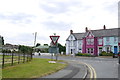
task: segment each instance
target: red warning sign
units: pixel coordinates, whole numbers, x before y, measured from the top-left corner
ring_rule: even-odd
[[[57,42],[60,36],[50,36],[50,40],[51,39],[53,44],[55,45]]]

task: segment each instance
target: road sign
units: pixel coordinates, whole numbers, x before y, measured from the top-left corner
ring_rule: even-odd
[[[55,53],[55,54],[59,53],[59,48],[57,47],[50,47],[49,49],[49,53]]]
[[[56,45],[57,42],[60,36],[50,36],[50,40],[51,39],[53,44]]]
[[[56,61],[58,56],[59,50],[57,43],[58,40],[60,36],[56,36],[55,32],[54,35],[55,36],[50,36],[50,38],[52,41],[50,44],[51,47],[49,49],[49,53],[53,53],[51,54],[51,59],[53,59],[53,55],[52,54],[55,53],[56,59]]]

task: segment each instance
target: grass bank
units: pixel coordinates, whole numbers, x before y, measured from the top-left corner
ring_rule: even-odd
[[[30,62],[28,62],[24,64],[20,64],[4,68],[2,71],[2,77],[5,78],[35,78],[44,76],[50,74],[59,70],[65,67],[66,65],[67,64],[55,63],[49,63],[47,62],[51,60],[49,59],[45,59],[35,58]],[[59,60],[58,62],[60,62]]]

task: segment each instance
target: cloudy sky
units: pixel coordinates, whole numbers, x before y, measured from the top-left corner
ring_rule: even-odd
[[[87,27],[92,30],[99,29],[103,28],[103,25],[106,25],[106,28],[117,28],[118,26],[118,1],[120,0],[0,0],[0,35],[4,37],[5,43],[18,44],[33,46],[34,44],[34,35],[33,33],[37,32],[37,43],[45,44],[49,44],[51,40],[50,40],[49,36],[54,34],[55,33],[60,36],[59,43],[61,43],[63,46],[65,43],[65,41],[68,36],[69,36],[71,28],[74,32],[78,33],[83,32],[85,31],[85,27]]]

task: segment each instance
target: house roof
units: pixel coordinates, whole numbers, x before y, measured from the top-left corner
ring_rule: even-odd
[[[72,35],[76,38],[74,39],[79,40],[83,38],[85,34],[86,33],[72,33]],[[66,40],[67,42],[69,40],[69,36]]]
[[[35,49],[42,49],[49,48],[49,46],[39,46],[35,47]]]
[[[109,37],[120,36],[120,28],[114,28],[110,29],[103,29],[95,30],[91,30],[92,34],[93,32],[94,37]],[[84,32],[86,33],[73,33],[73,34],[77,41],[78,40],[83,39],[87,34],[89,32]],[[69,36],[67,39],[68,41]]]
[[[110,37],[114,36],[118,36],[118,31],[120,31],[120,28],[115,28],[111,29],[107,29],[95,30],[91,30],[94,36],[97,37],[109,37],[112,36]]]
[[[83,38],[85,35],[85,33],[73,33],[73,34],[77,40],[83,39]]]

